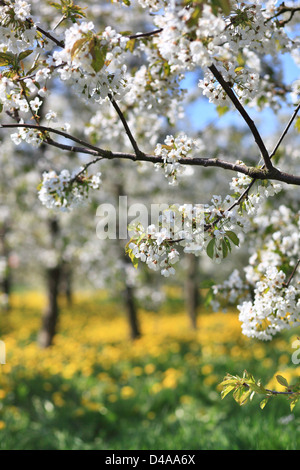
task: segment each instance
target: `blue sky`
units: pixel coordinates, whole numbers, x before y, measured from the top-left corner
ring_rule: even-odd
[[[208,124],[213,123],[219,127],[227,126],[230,124],[239,126],[244,125],[243,120],[237,111],[234,110],[225,114],[222,118],[219,117],[214,105],[208,102],[208,100],[204,98],[198,98],[200,99],[187,107],[187,115],[193,130],[200,130],[206,127]],[[248,111],[250,115],[257,124],[260,132],[263,136],[271,135],[275,128],[276,129],[278,121],[276,116],[272,110],[268,108],[261,112],[258,112],[251,108]],[[291,57],[287,55],[282,57],[284,68],[284,80],[286,84],[289,84],[296,79],[300,79],[300,69],[295,64]],[[195,82],[195,77],[193,73],[190,73],[182,83],[183,88],[190,88]],[[186,126],[186,122],[182,124]]]

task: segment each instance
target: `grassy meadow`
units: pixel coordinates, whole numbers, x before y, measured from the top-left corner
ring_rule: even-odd
[[[300,417],[300,404],[291,414],[288,401],[283,397],[271,400],[262,411],[259,406],[259,398],[255,396],[251,403],[241,407],[229,395],[221,401],[219,384],[227,372],[242,375],[245,368],[270,388],[283,389],[274,378],[278,372],[290,380],[300,375],[300,366],[292,363],[292,344],[299,333],[299,329],[279,336],[271,342],[263,343],[243,337],[236,312],[211,314],[206,310],[200,310],[197,331],[191,330],[179,289],[169,289],[167,300],[159,312],[140,311],[142,337],[134,342],[130,340],[126,317],[120,304],[108,298],[105,292],[77,294],[71,308],[62,299],[58,332],[52,347],[41,351],[36,342],[44,301],[43,294],[32,292],[13,294],[11,311],[0,315],[0,338],[6,345],[6,364],[0,366],[0,450],[92,449],[119,450],[222,450],[282,450],[299,449]]]

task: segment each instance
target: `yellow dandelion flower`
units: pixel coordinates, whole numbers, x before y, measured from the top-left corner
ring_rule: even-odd
[[[121,390],[121,395],[123,399],[127,399],[135,396],[135,391],[132,387],[128,386],[123,386]]]
[[[62,396],[60,392],[56,392],[52,394],[52,398],[54,403],[57,407],[61,407],[64,406],[65,402],[65,401]]]
[[[156,383],[152,385],[151,389],[151,393],[155,393],[153,394],[159,393],[162,389],[162,384],[160,383]]]
[[[180,403],[185,404],[191,404],[193,401],[193,397],[192,397],[189,395],[182,395],[180,398]]]
[[[149,411],[147,414],[147,418],[150,420],[153,420],[155,417],[156,416],[154,412],[153,411]]]
[[[132,370],[133,374],[137,376],[139,376],[143,374],[143,368],[138,366],[136,368],[135,366]]]
[[[282,354],[279,358],[278,362],[280,363],[278,364],[285,365],[289,363],[291,359],[287,354]]]
[[[150,363],[148,364],[144,367],[145,373],[149,375],[153,373],[154,372],[156,368],[154,364]]]
[[[203,375],[207,375],[211,374],[213,370],[213,366],[209,364],[206,364],[202,366],[201,371]]]
[[[210,375],[206,377],[205,377],[204,381],[203,381],[205,385],[210,386],[215,384],[219,379],[217,375],[213,374],[211,375]]]
[[[116,402],[118,399],[117,395],[115,394],[110,394],[108,397],[108,401],[112,403]]]

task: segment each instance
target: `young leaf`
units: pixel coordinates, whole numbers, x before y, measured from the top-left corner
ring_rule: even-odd
[[[276,375],[276,379],[279,384],[285,387],[288,387],[289,386],[287,380],[283,377],[280,375]]]
[[[18,60],[22,60],[24,59],[28,56],[34,51],[32,50],[29,50],[21,52],[18,56]]]
[[[299,395],[296,395],[292,400],[290,403],[290,409],[292,412],[294,408],[298,401],[299,401],[300,397]]]
[[[297,117],[296,121],[295,122],[295,128],[300,134],[300,117]]]
[[[213,259],[214,253],[215,242],[216,242],[215,238],[214,238],[212,239],[211,239],[207,246],[206,251],[208,256],[212,259]]]
[[[9,52],[5,53],[6,52],[0,52],[0,67],[6,66],[13,65],[15,61],[15,55]]]
[[[136,41],[136,39],[134,38],[132,39],[131,39],[127,41],[125,49],[130,51],[132,53],[134,49]]]
[[[237,235],[232,231],[226,231],[226,234],[230,239],[236,246],[239,246],[239,239]]]
[[[227,258],[226,257],[228,253],[228,247],[225,241],[223,239],[222,242],[222,250],[223,258]]]
[[[267,397],[263,399],[260,403],[260,408],[263,409],[264,409],[264,408],[268,402],[270,397]]]
[[[221,392],[221,399],[224,399],[227,395],[228,394],[233,390],[235,389],[235,384],[226,386]]]

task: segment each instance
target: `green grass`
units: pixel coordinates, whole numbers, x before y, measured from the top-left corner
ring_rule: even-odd
[[[288,402],[284,397],[271,400],[263,411],[259,407],[259,397],[244,407],[239,407],[230,395],[221,400],[217,384],[227,372],[241,374],[245,368],[267,382],[276,371],[282,352],[283,337],[279,338],[280,343],[263,344],[263,356],[260,360],[253,357],[240,358],[231,354],[236,338],[224,340],[224,354],[212,355],[208,358],[203,345],[195,336],[171,337],[166,335],[157,354],[146,347],[151,343],[151,336],[145,340],[145,347],[140,354],[131,354],[129,341],[123,344],[108,340],[106,344],[96,341],[91,350],[89,343],[82,344],[78,355],[64,356],[63,337],[68,345],[68,338],[75,338],[77,333],[62,323],[60,344],[53,346],[50,352],[33,351],[24,365],[20,359],[12,360],[17,351],[11,353],[12,367],[0,375],[0,450],[82,450],[86,449],[115,450],[292,450],[299,449],[300,411],[298,404],[291,414]],[[67,378],[62,372],[50,373],[46,366],[47,361],[64,361],[65,366],[70,365],[70,356],[74,362],[84,360],[85,350],[89,360],[90,369],[84,373],[79,368]],[[28,327],[28,333],[18,336],[18,329],[15,325],[10,332],[10,337],[15,337],[19,346],[19,352],[31,347],[35,329]],[[69,313],[79,325],[88,325],[87,313],[82,319],[82,307]],[[113,347],[124,352],[107,363],[103,356]],[[27,310],[27,319],[37,318],[39,312]],[[165,315],[175,322],[176,317],[170,315],[168,306]],[[112,329],[117,326],[115,317],[110,320]],[[203,367],[207,365],[213,369],[209,375]],[[267,369],[263,362],[266,358],[271,360]],[[289,335],[286,335],[287,352],[289,345]],[[18,315],[23,313],[12,311],[10,315]],[[241,337],[239,347],[244,348]]]

